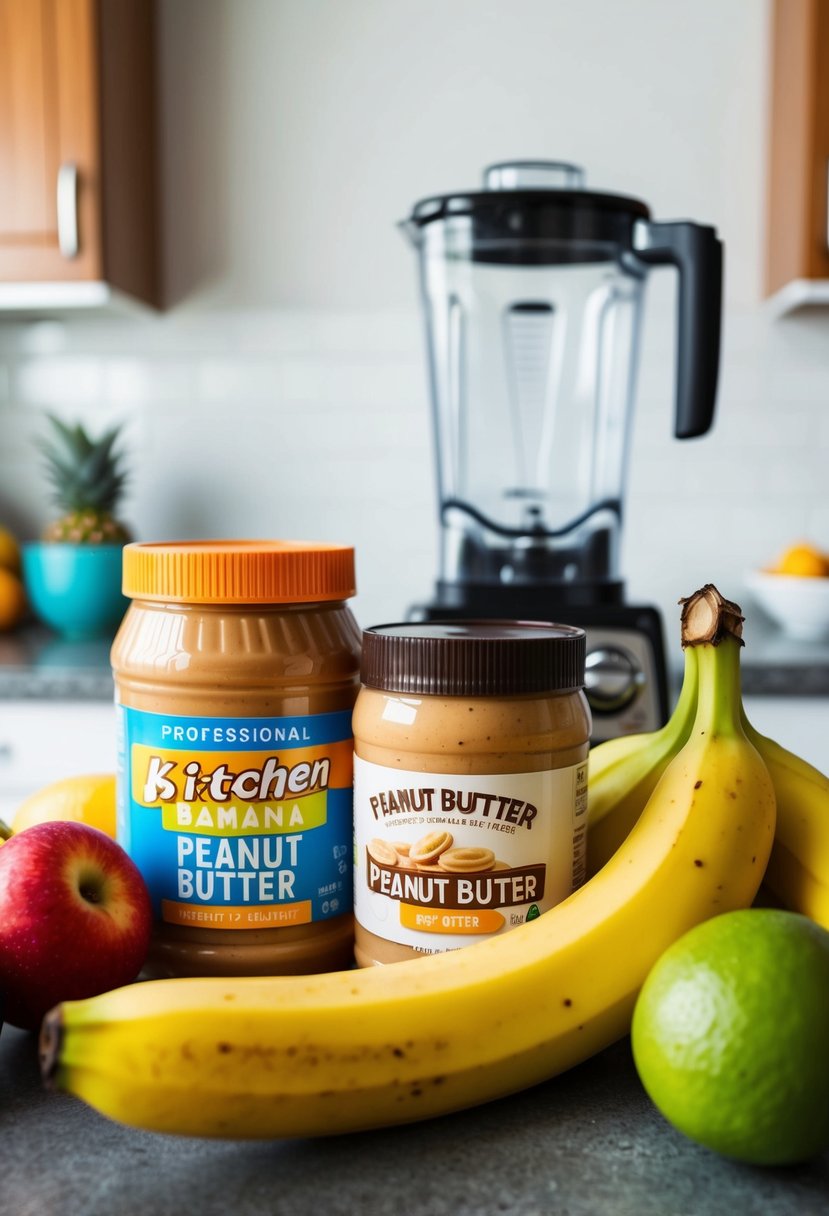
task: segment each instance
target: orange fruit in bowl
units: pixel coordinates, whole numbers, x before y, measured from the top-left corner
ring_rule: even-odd
[[[811,544],[803,542],[792,546],[785,550],[776,564],[771,568],[772,573],[791,575],[802,577],[829,577],[829,556]]]
[[[0,566],[0,633],[11,630],[22,620],[26,610],[27,602],[22,580],[12,571]]]

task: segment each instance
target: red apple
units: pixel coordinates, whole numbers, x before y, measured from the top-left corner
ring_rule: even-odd
[[[152,921],[151,901],[140,872],[122,848],[105,833],[79,822],[55,821],[32,826],[0,845],[0,1001],[8,1024],[35,1030],[48,1010],[64,1000],[86,998],[133,981],[146,958]]]

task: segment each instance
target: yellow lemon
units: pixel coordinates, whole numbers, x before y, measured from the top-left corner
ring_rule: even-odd
[[[802,543],[790,547],[782,555],[773,569],[774,573],[793,575],[804,577],[824,577],[829,576],[829,560],[825,554],[815,547],[807,543]]]
[[[0,565],[0,633],[13,629],[22,619],[26,610],[27,603],[23,584],[18,576]]]
[[[56,820],[66,820],[84,823],[99,829],[115,839],[116,833],[116,799],[114,774],[75,776],[61,779],[39,790],[24,801],[17,809],[12,825],[15,834],[33,825]]]
[[[779,1165],[807,1160],[829,1146],[829,1037],[826,1028],[829,1005],[829,933],[806,917],[780,910],[756,908],[719,915],[683,935],[655,964],[640,993],[633,1016],[632,1045],[636,1067],[647,1092],[661,1112],[680,1131],[708,1148],[752,1164]]]
[[[8,530],[0,525],[0,567],[11,571],[15,573],[19,573],[21,566],[20,550],[15,538]]]

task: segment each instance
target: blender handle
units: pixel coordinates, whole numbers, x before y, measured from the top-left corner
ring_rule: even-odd
[[[704,435],[712,424],[716,398],[719,364],[722,300],[723,246],[714,228],[687,222],[653,222],[641,220],[635,224],[634,243],[637,259],[648,264],[668,264],[676,266],[679,273],[676,411],[675,416],[675,436],[680,439]]]

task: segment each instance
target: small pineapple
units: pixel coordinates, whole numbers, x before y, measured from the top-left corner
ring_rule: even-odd
[[[45,528],[43,539],[48,542],[95,545],[106,544],[124,544],[131,539],[129,532],[114,516],[124,489],[127,476],[121,465],[122,452],[114,450],[120,428],[112,428],[96,440],[92,440],[80,423],[71,428],[57,418],[49,415],[52,433],[48,440],[41,440],[38,445],[44,457],[46,473],[52,485],[54,502],[64,514]]]

